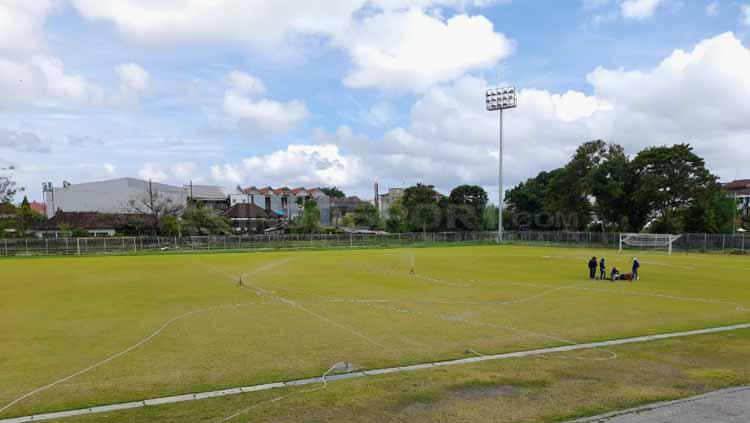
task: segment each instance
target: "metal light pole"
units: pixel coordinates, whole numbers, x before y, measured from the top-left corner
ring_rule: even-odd
[[[486,107],[487,111],[499,111],[499,170],[498,179],[499,183],[498,204],[499,214],[498,223],[497,244],[501,243],[503,239],[503,199],[504,195],[503,190],[503,110],[517,107],[516,88],[511,86],[496,88],[491,88],[486,91]]]

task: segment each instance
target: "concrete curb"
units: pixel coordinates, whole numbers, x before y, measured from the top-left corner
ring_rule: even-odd
[[[462,365],[481,362],[524,357],[605,347],[700,335],[746,329],[750,329],[750,323],[679,332],[644,336],[589,343],[522,351],[452,360],[362,371],[329,376],[325,376],[325,381],[330,382],[346,379],[427,369],[438,367]],[[33,415],[4,419],[0,419],[0,423],[24,423],[99,413],[190,401],[268,390],[279,388],[324,383],[323,376],[311,378],[278,382],[198,393],[156,398],[131,402],[98,406],[87,408]],[[601,420],[584,420],[575,423],[596,422]]]

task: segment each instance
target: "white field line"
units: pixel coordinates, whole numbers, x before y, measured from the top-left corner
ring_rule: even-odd
[[[98,406],[88,408],[19,417],[2,419],[0,423],[23,423],[90,414],[116,411],[157,405],[168,404],[234,395],[251,392],[265,391],[280,388],[333,382],[339,380],[428,369],[440,367],[463,365],[489,361],[536,356],[605,347],[647,342],[748,329],[750,329],[750,323],[741,324],[687,331],[618,339],[596,342],[490,355],[388,368],[368,370],[330,376],[278,382],[206,392],[150,399],[132,402]]]
[[[169,326],[175,322],[186,317],[196,314],[223,309],[230,309],[250,305],[254,305],[257,303],[243,303],[245,304],[224,305],[191,311],[181,314],[170,319],[165,322],[155,331],[145,338],[125,349],[107,358],[79,371],[41,387],[33,390],[17,398],[4,406],[0,410],[1,413],[23,400],[74,378],[84,374],[101,366],[140,347],[158,335]]]
[[[289,394],[280,396],[264,402],[254,404],[248,407],[242,409],[227,417],[220,420],[219,423],[224,423],[231,420],[256,408],[261,406],[280,401],[296,394],[301,394],[313,392],[326,389],[328,384],[327,379],[328,375],[339,365],[344,363],[336,363],[327,370],[321,377],[322,386],[318,387],[290,393]]]
[[[369,343],[384,349],[389,349],[386,346],[344,324],[339,323],[309,309],[303,306],[297,302],[275,294],[274,292],[246,281],[245,277],[255,275],[263,271],[268,270],[291,261],[293,258],[288,258],[272,262],[246,273],[239,275],[235,275],[225,271],[203,263],[204,265],[225,276],[233,281],[238,280],[241,287],[252,289],[259,296],[269,298],[287,305],[310,315],[333,326],[345,331],[364,340]]]
[[[745,312],[747,310],[743,304],[735,302],[706,298],[694,297],[688,297],[639,291],[616,291],[612,289],[596,288],[585,287],[586,283],[584,283],[579,286],[574,285],[566,287],[570,289],[606,293],[617,295],[618,294],[636,296],[660,298],[678,301],[725,305],[734,306],[737,311]],[[553,288],[557,285],[547,284],[514,282],[498,281],[487,281],[487,283],[500,284],[516,286]],[[629,284],[627,281],[622,284]]]

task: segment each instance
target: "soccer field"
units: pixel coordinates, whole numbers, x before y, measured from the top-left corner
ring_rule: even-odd
[[[372,369],[724,325],[750,322],[750,259],[743,256],[637,253],[642,265],[640,282],[588,281],[586,263],[592,255],[607,257],[608,265],[627,271],[632,253],[620,254],[615,251],[522,246],[476,246],[430,248],[268,252],[185,255],[15,259],[0,259],[0,408],[37,389],[54,384],[7,407],[0,417],[11,417],[226,388],[320,376],[337,363],[352,363],[356,369]],[[593,349],[579,354],[581,359],[618,361],[611,351]],[[420,383],[415,373],[409,383]]]

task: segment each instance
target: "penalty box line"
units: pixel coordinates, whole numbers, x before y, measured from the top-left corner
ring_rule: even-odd
[[[506,359],[527,357],[550,354],[638,343],[739,330],[750,329],[750,323],[679,332],[635,337],[588,343],[521,351],[515,352],[417,364],[387,368],[369,370],[326,376],[271,383],[213,391],[150,399],[132,402],[98,406],[87,408],[33,415],[4,419],[0,419],[0,423],[23,423],[123,410],[206,399],[281,388],[333,382],[339,380],[427,369],[439,367],[453,366]]]

